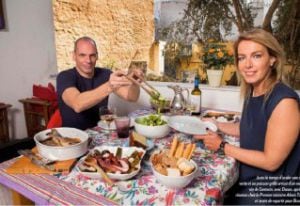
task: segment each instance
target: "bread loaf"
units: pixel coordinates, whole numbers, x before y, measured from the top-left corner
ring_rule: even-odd
[[[182,157],[186,158],[187,160],[189,156],[189,155],[191,152],[192,148],[192,144],[187,144],[183,153]]]
[[[143,137],[145,136],[139,134],[134,131],[130,134],[129,141],[129,146],[133,146],[140,147],[144,149],[147,149],[148,145],[147,146],[147,141],[146,137]]]
[[[196,147],[196,146],[195,142],[193,145],[192,143],[192,147],[187,159],[190,160]]]
[[[175,153],[178,143],[178,138],[175,134],[172,142],[171,148],[169,152],[169,156],[172,157],[176,154]]]
[[[175,158],[179,158],[183,156],[184,147],[184,143],[182,142],[180,142],[176,150],[175,157]]]
[[[194,163],[192,163],[188,160],[184,158],[180,158],[177,162],[177,166],[179,169],[183,174],[184,175],[190,174],[194,169],[195,168],[193,164]]]

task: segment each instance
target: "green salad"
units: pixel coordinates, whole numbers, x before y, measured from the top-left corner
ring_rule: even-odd
[[[168,123],[164,120],[162,118],[160,114],[150,114],[149,116],[145,117],[137,118],[136,121],[137,123],[148,126],[157,126],[166,124]]]
[[[164,108],[162,107],[170,106],[167,104],[170,104],[170,101],[163,97],[159,97],[158,99],[151,98],[150,101],[151,103],[158,107]]]

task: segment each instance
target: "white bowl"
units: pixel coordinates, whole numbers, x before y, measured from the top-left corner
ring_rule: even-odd
[[[150,115],[143,115],[145,116],[140,116],[135,119],[134,124],[134,125],[136,132],[148,138],[160,138],[164,137],[169,134],[170,130],[170,128],[167,123],[163,125],[154,126],[150,126],[144,125],[137,123],[137,119],[148,117]],[[167,122],[168,122],[169,117],[162,115],[162,117],[161,118]]]
[[[137,168],[139,169],[127,174],[119,174],[111,173],[107,172],[108,177],[112,179],[119,180],[127,180],[137,175],[141,168],[141,163],[142,162],[140,161]],[[142,159],[145,153],[145,150],[141,148],[135,147],[122,147],[122,157],[129,157],[132,153],[136,151],[144,153],[143,154],[143,156],[141,158],[142,161]],[[86,157],[86,156],[79,161],[77,165],[77,170],[84,175],[91,178],[96,179],[101,179],[102,177],[100,173],[94,172],[82,172],[78,167],[83,162]],[[114,154],[116,154],[117,148],[119,147],[115,146],[98,146],[100,147],[96,147],[90,152],[92,153],[96,150],[98,150],[100,152],[107,150]]]
[[[198,168],[198,167],[195,161],[191,160],[190,161],[195,167],[194,171],[188,175],[184,176],[180,176],[176,177],[172,176],[167,176],[160,173],[156,171],[151,162],[151,167],[154,175],[159,182],[163,185],[169,188],[174,189],[178,189],[186,187],[196,176]]]
[[[39,154],[48,159],[53,160],[59,160],[59,161],[72,159],[77,158],[85,154],[88,150],[88,134],[85,132],[81,130],[73,128],[62,127],[60,128],[56,128],[57,131],[64,137],[75,137],[80,138],[81,142],[77,144],[61,147],[63,146],[49,146],[41,143],[40,141],[44,140],[48,138],[48,133],[52,131],[49,129],[42,131],[38,133],[34,136],[34,140],[36,144]]]

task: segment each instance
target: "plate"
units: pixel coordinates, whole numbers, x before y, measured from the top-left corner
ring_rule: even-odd
[[[198,135],[207,134],[207,129],[209,129],[213,131],[217,131],[217,126],[210,122],[205,122],[196,117],[190,116],[173,116],[169,118],[169,122],[168,123],[170,127],[180,132],[187,134],[194,135]]]
[[[240,117],[238,113],[232,112],[225,112],[213,110],[205,110],[201,116],[201,117],[206,118],[214,118],[216,121],[221,122],[234,122],[238,121]]]
[[[138,174],[141,168],[141,162],[145,154],[145,150],[141,148],[135,147],[122,147],[122,158],[130,156],[132,153],[136,151],[144,153],[141,159],[141,160],[137,166],[137,170],[127,174],[120,174],[110,173],[108,172],[107,174],[109,178],[117,180],[126,180],[131,178]],[[96,172],[83,172],[79,169],[79,165],[83,163],[84,159],[88,156],[84,156],[84,157],[80,159],[76,166],[76,171],[88,177],[95,179],[100,179],[102,178],[101,174],[100,174]],[[119,147],[115,146],[98,146],[100,147],[96,147],[89,153],[93,153],[96,149],[97,150],[101,152],[105,150],[107,150],[114,154],[116,154],[117,148]]]
[[[146,151],[149,151],[154,148],[154,142],[149,139],[147,139],[147,144],[148,148],[147,146]],[[129,140],[125,142],[123,146],[125,147],[129,147]]]
[[[108,130],[116,130],[116,126],[114,122],[113,121],[110,125],[110,128],[108,128],[108,125],[103,121],[99,121],[97,124],[97,126],[103,129]],[[130,127],[133,127],[134,125],[134,118],[131,117],[130,120]]]

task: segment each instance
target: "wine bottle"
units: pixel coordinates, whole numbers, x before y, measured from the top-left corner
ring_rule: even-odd
[[[194,79],[194,87],[192,91],[191,92],[191,100],[190,104],[193,105],[193,111],[191,111],[191,114],[194,115],[200,115],[201,109],[201,91],[199,87],[200,79],[198,75],[196,75]]]

